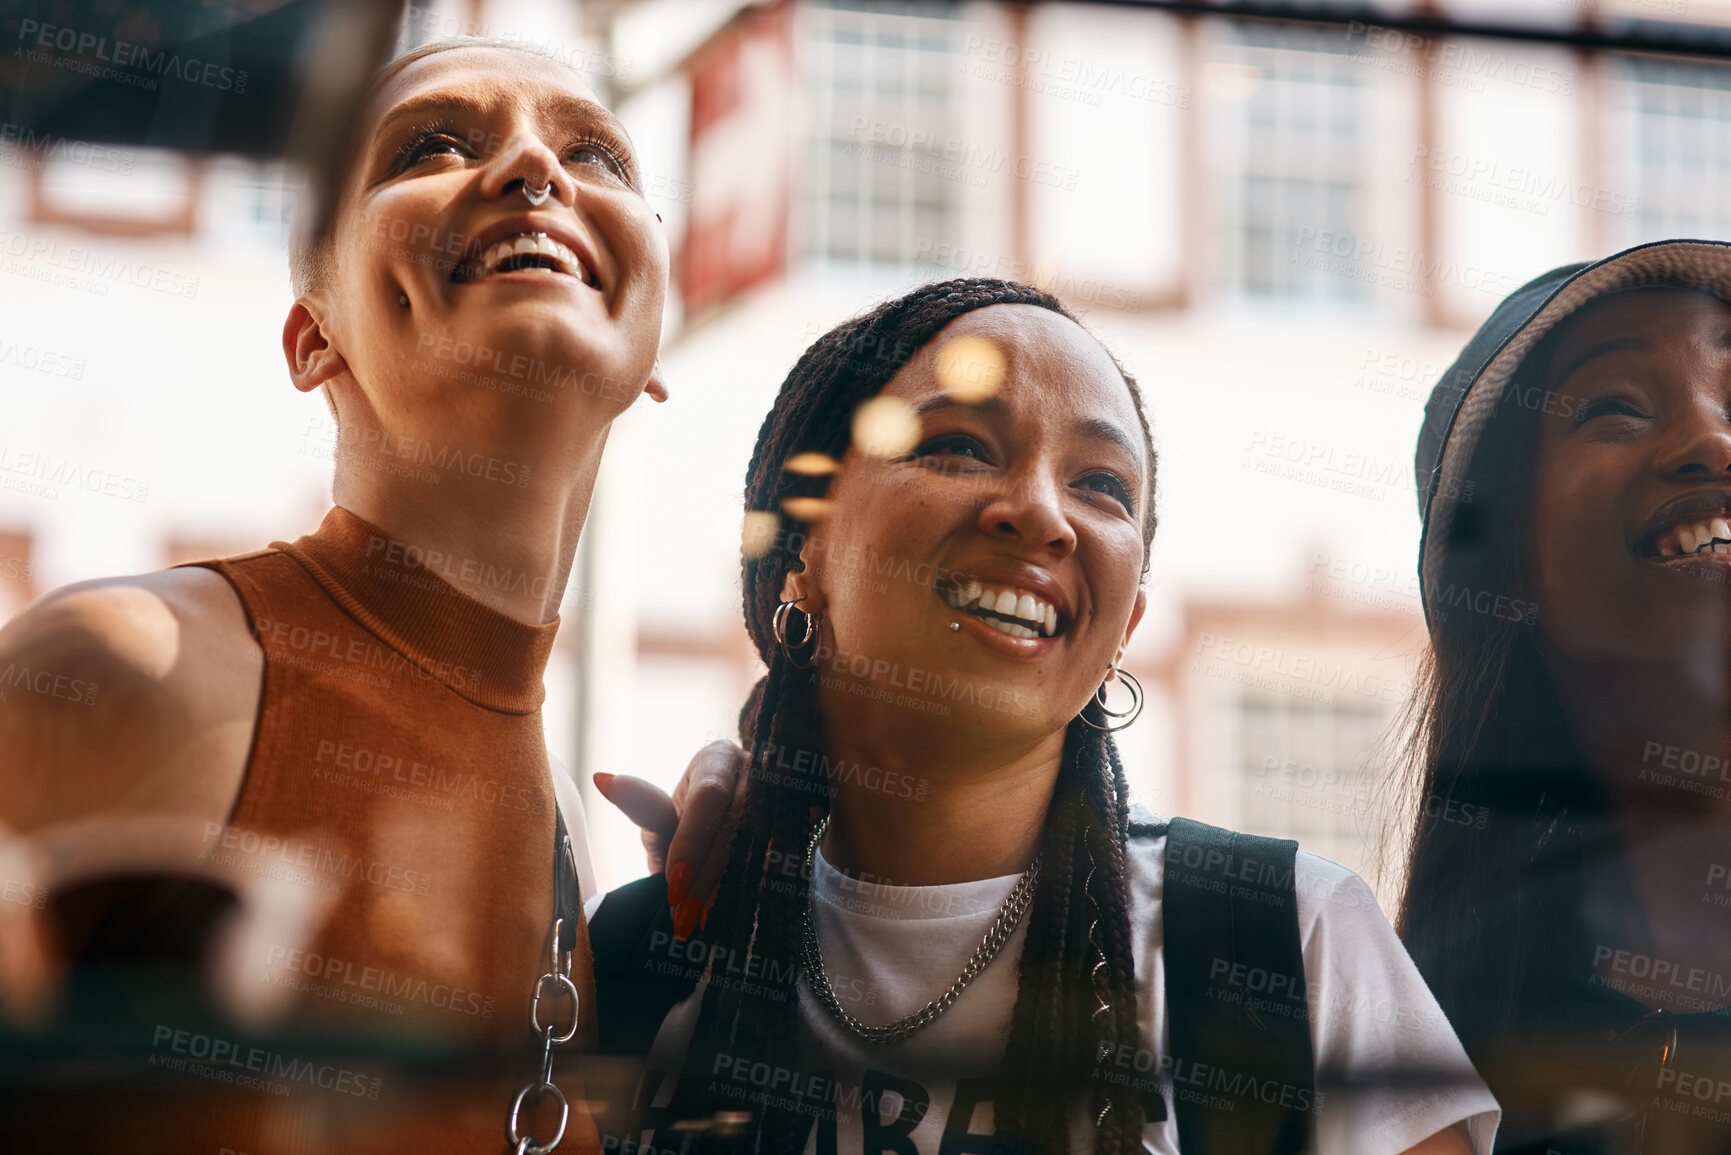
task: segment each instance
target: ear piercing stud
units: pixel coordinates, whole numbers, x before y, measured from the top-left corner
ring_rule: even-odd
[[[400,291],[397,298],[397,301],[400,306],[406,308],[410,306],[410,301],[406,294]]]
[[[550,182],[539,189],[531,189],[525,181],[522,187],[523,193],[532,206],[538,207],[547,200],[551,193],[552,187]]]
[[[958,632],[961,628],[959,621],[952,621],[949,625],[950,632]]]

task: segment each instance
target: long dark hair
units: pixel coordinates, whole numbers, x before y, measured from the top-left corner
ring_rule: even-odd
[[[830,809],[829,783],[820,758],[771,759],[778,750],[824,751],[823,725],[811,683],[779,650],[770,628],[787,573],[796,568],[807,526],[785,510],[786,499],[819,493],[823,481],[782,469],[798,453],[818,453],[840,460],[849,445],[854,410],[878,393],[910,358],[957,316],[997,304],[1030,304],[1073,319],[1054,297],[1027,285],[979,277],[924,286],[836,328],[813,344],[792,369],[760,431],[745,483],[745,508],[778,518],[772,547],[743,561],[744,620],[767,670],[741,714],[741,735],[751,757],[747,803],[705,932],[711,956],[728,958],[756,983],[709,982],[679,1090],[686,1116],[741,1107],[705,1094],[718,1055],[799,1072],[797,965],[806,884],[789,885],[787,871],[766,871],[767,862],[802,862],[816,816]],[[1098,1056],[1137,1040],[1136,992],[1125,862],[1129,821],[1126,777],[1111,737],[1075,720],[1067,730],[1061,769],[1042,837],[1043,866],[1031,905],[995,1118],[997,1132],[1046,1152],[1068,1149],[1070,1110],[1086,1095],[1101,1155],[1139,1151],[1145,1114],[1137,1093],[1095,1076]],[[822,1105],[758,1106],[753,1139],[758,1152],[799,1152]],[[1126,374],[1150,460],[1144,544],[1153,534],[1153,447],[1137,384]]]
[[[1529,522],[1541,408],[1526,402],[1543,397],[1556,330],[1528,353],[1494,413],[1466,472],[1448,539],[1430,546],[1444,551],[1440,571],[1426,586],[1431,642],[1410,706],[1412,775],[1405,801],[1414,815],[1407,881],[1397,923],[1402,939],[1481,1072],[1497,1091],[1496,1070],[1519,1048],[1568,1035],[1570,1002],[1591,976],[1590,941],[1583,919],[1581,869],[1607,829],[1609,802],[1600,782],[1581,757],[1541,648],[1538,621],[1545,609],[1533,599]]]

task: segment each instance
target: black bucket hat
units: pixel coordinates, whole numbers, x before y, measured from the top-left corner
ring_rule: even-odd
[[[1479,443],[1508,386],[1533,347],[1565,319],[1594,300],[1622,290],[1649,287],[1696,288],[1731,302],[1731,241],[1667,240],[1630,248],[1599,261],[1561,266],[1525,284],[1500,303],[1435,386],[1426,407],[1415,459],[1415,480],[1422,526],[1419,560],[1420,588],[1428,622],[1432,616],[1431,588],[1440,583],[1451,526],[1462,500]]]

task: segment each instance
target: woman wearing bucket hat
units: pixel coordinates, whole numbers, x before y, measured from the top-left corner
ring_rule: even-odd
[[[1670,240],[1544,274],[1504,300],[1438,384],[1427,407],[1415,465],[1424,526],[1419,565],[1432,649],[1414,708],[1414,841],[1399,928],[1410,951],[1505,1110],[1498,1151],[1731,1151],[1731,593],[1731,244]]]

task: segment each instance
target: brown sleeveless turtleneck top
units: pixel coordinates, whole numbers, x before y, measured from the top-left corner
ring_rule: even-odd
[[[188,1129],[220,1148],[260,1155],[338,1151],[441,1153],[503,1151],[506,1113],[516,1089],[539,1078],[539,1048],[528,1027],[532,986],[544,969],[551,916],[555,798],[541,722],[542,677],[558,627],[524,625],[458,590],[442,573],[472,589],[486,587],[486,569],[453,558],[430,569],[386,534],[342,508],[332,508],[315,534],[258,552],[201,564],[221,574],[239,594],[265,659],[254,743],[231,822],[207,831],[209,854],[319,890],[330,903],[321,928],[302,949],[270,949],[266,968],[241,980],[273,986],[291,1002],[285,1022],[299,1038],[359,1041],[333,1075],[284,1078],[280,1061],[249,1073],[272,1087],[222,1092],[223,1106],[210,1120],[180,1119],[176,1150],[200,1149]],[[554,1080],[575,1104],[561,1153],[597,1150],[571,1060],[558,1063]],[[433,1080],[370,1061],[392,1048],[405,1055],[462,1054],[470,1060],[462,1072]],[[586,1021],[594,1005],[587,936],[580,931],[574,966]]]

